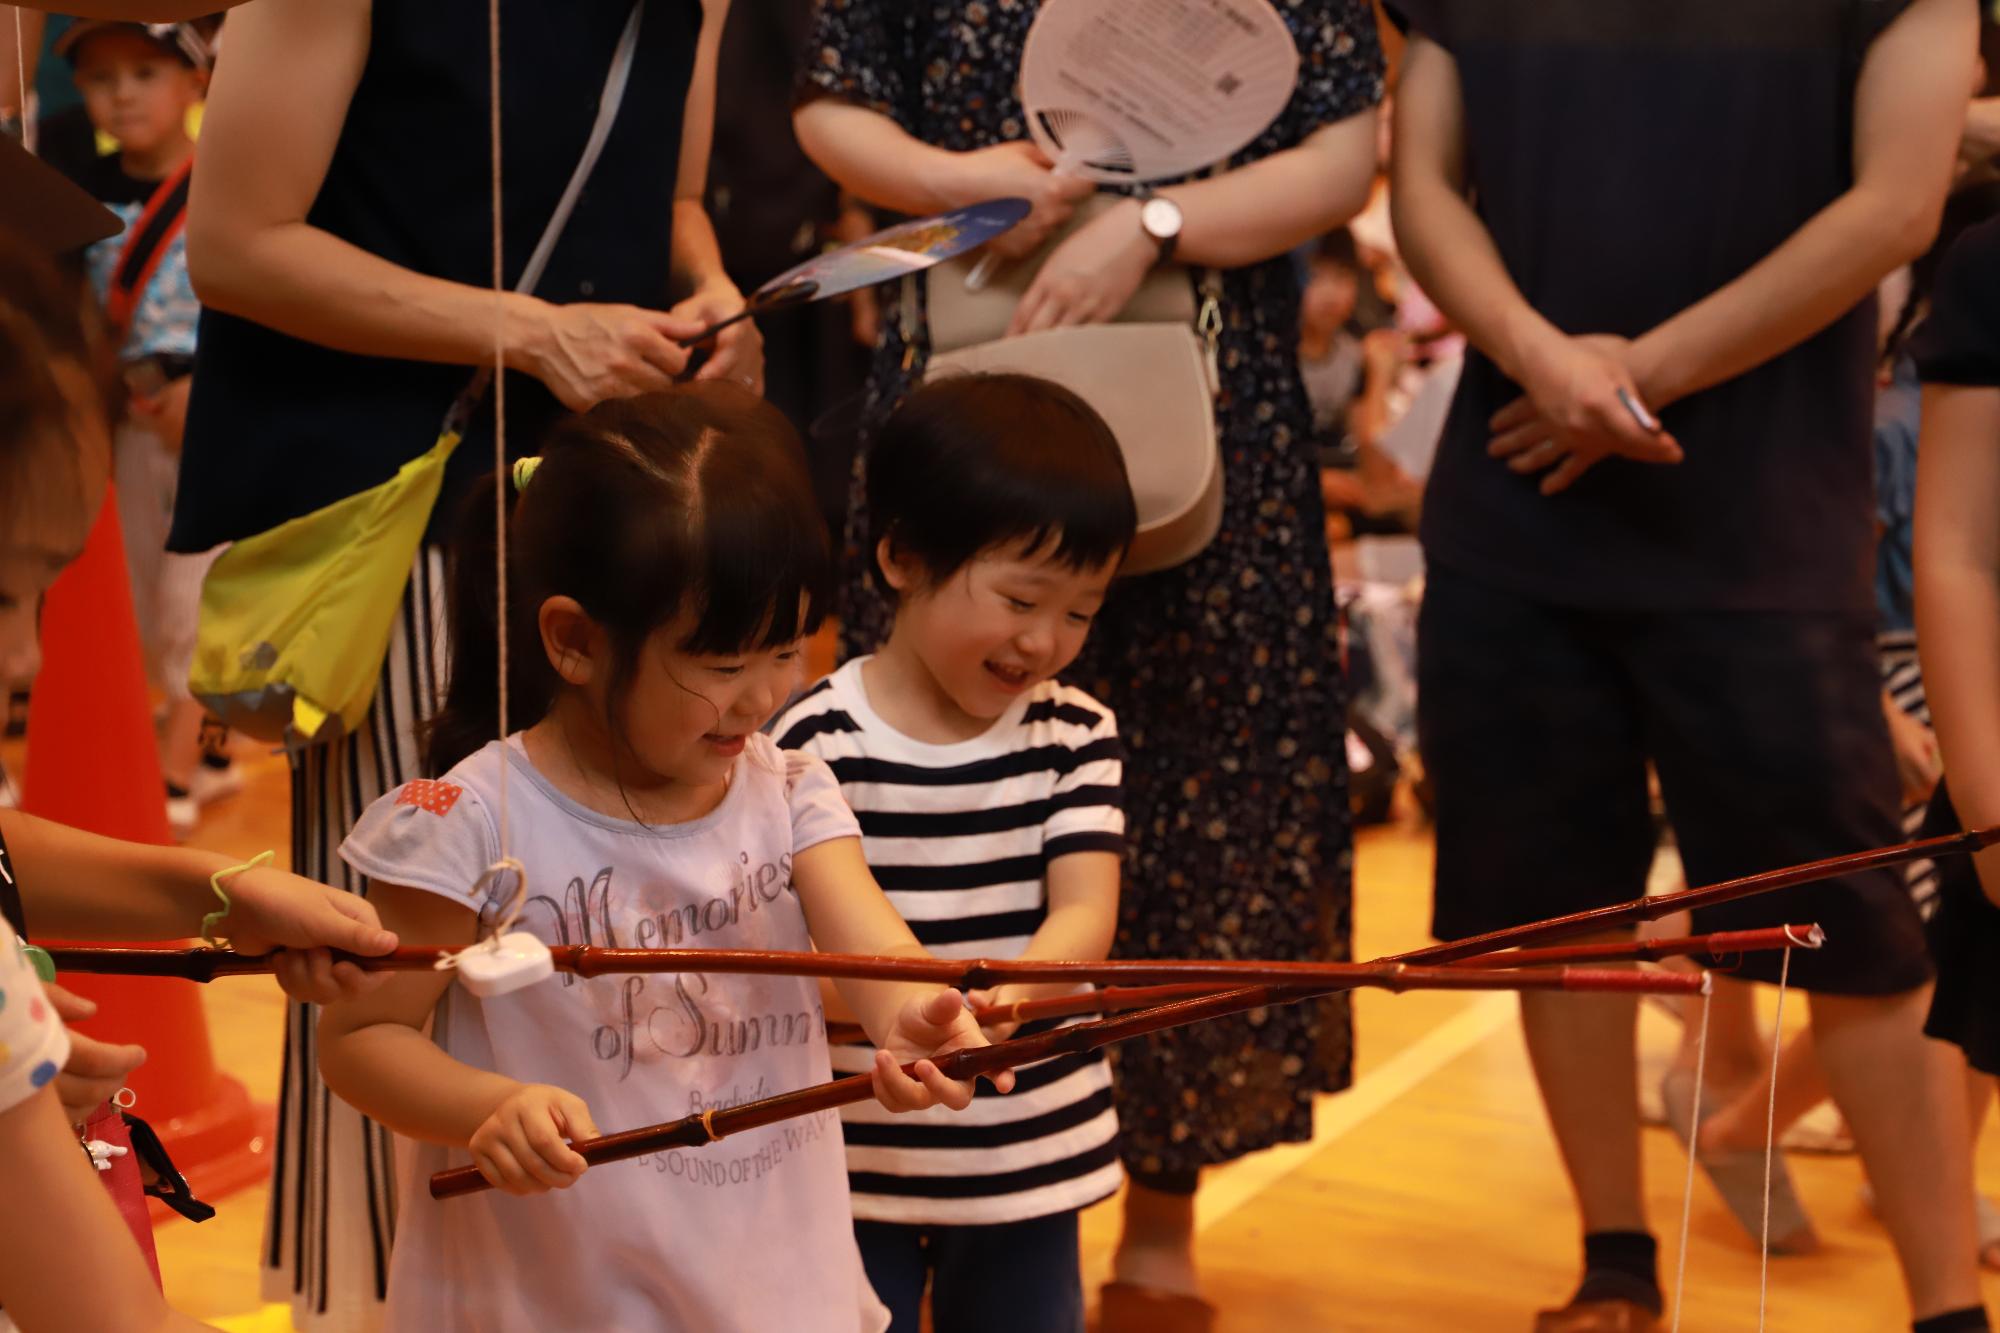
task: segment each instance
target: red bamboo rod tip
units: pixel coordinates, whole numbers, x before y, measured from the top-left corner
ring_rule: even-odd
[[[1825,933],[1817,924],[1809,925],[1789,925],[1753,930],[1711,933],[1703,938],[1708,956],[1717,956],[1737,953],[1795,948],[1817,950],[1825,943]]]
[[[1708,995],[1712,988],[1712,978],[1709,972],[1674,972],[1659,970],[1624,969],[1573,969],[1568,969],[1568,982],[1562,990],[1601,993],[1677,994]]]

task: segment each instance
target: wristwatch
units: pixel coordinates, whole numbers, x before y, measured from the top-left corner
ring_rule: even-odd
[[[1146,190],[1141,192],[1139,222],[1145,234],[1154,241],[1158,249],[1157,262],[1164,264],[1171,260],[1181,234],[1184,219],[1180,206],[1168,197]]]

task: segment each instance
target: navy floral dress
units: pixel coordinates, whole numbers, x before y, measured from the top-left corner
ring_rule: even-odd
[[[1344,694],[1310,413],[1296,365],[1299,286],[1288,256],[1224,273],[1218,423],[1225,464],[1225,520],[1212,547],[1183,567],[1121,582],[1068,677],[1115,709],[1127,748],[1128,853],[1117,952],[1122,956],[1340,960],[1349,956],[1351,850],[1344,755]],[[1310,1133],[1312,1095],[1348,1085],[1352,1050],[1348,1004],[1337,999],[1198,1025],[1117,1048],[1119,1109],[1127,1166],[1143,1176],[1180,1174]],[[1020,49],[1038,8],[1034,0],[822,0],[804,71],[807,95],[834,95],[883,112],[926,143],[963,152],[1026,136],[1016,89]],[[1267,156],[1380,101],[1384,70],[1367,0],[1275,0],[1302,52],[1299,88],[1284,113],[1236,162]],[[871,381],[868,420],[878,420],[920,377],[929,351],[920,317],[907,345],[891,287]],[[862,576],[866,526],[857,471],[843,618],[845,651],[868,652],[887,636],[888,610]]]

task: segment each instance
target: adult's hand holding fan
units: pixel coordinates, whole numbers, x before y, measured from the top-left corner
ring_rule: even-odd
[[[1052,160],[1054,171],[1107,184],[1143,184],[1186,176],[1227,158],[1263,132],[1284,108],[1296,86],[1299,58],[1290,30],[1268,0],[1060,0],[1043,5],[1029,31],[1021,59],[1021,96],[1031,140]],[[990,277],[995,262],[990,256],[973,269],[966,284],[976,289]]]
[[[681,341],[687,348],[709,341],[720,331],[740,321],[773,310],[829,299],[926,269],[974,249],[1015,227],[1030,211],[1029,201],[1019,198],[999,198],[895,225],[820,255],[778,275],[751,294],[742,310]]]

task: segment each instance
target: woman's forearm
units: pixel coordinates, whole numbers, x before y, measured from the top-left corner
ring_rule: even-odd
[[[712,148],[719,55],[729,8],[728,0],[704,0],[695,61],[686,94],[673,207],[671,269],[676,299],[716,283],[729,284],[716,235],[704,204]]]
[[[487,361],[495,344],[496,296],[484,283],[461,284],[411,271],[341,239],[308,222],[341,140],[351,99],[367,66],[372,28],[369,0],[264,0],[229,18],[229,58],[219,62],[212,85],[191,184],[186,230],[189,273],[202,302],[304,340],[365,355],[461,364]],[[506,342],[515,349],[533,341],[540,304],[525,296],[504,299]],[[481,272],[492,263],[482,244]]]
[[[242,230],[219,220],[210,228],[190,226],[189,271],[203,304],[244,317],[299,339],[357,354],[470,366],[492,360],[497,319],[508,366],[527,370],[534,351],[548,341],[547,304],[533,297],[454,282],[416,272],[387,261],[303,221]],[[198,197],[203,187],[199,170],[193,187]]]
[[[724,267],[718,239],[704,205],[699,199],[677,199],[674,204],[671,265],[676,294],[692,293],[714,283],[733,284]]]
[[[1993,517],[2000,511],[2000,463],[1992,444],[2000,435],[2000,389],[1933,386],[1924,390],[1914,533],[1915,594],[1919,648],[1926,692],[1955,805],[1968,828],[2000,823],[2000,536]]]
[[[1933,569],[1919,582],[1920,623],[1932,627],[1920,637],[1926,696],[1931,707],[1954,805],[1967,828],[2000,824],[2000,578],[1992,571],[1961,569]]]
[[[1933,715],[1955,805],[1969,827],[2000,823],[2000,571],[1933,565],[1921,574],[1917,588],[1925,690]]]
[[[1181,207],[1184,225],[1174,253],[1177,262],[1198,267],[1233,268],[1260,262],[1287,252],[1346,223],[1366,205],[1375,170],[1376,112],[1370,109],[1320,129],[1298,145],[1214,177],[1161,190]]]
[[[922,143],[882,112],[831,97],[820,97],[794,111],[794,128],[801,146],[817,166],[844,189],[878,208],[919,217],[944,211],[983,199],[966,168],[963,155]]]
[[[1371,110],[1319,130],[1300,145],[1212,179],[1198,180],[1161,191],[1180,205],[1184,220],[1175,255],[1180,262],[1209,267],[1236,267],[1272,258],[1341,224],[1364,207],[1374,169],[1375,113]],[[801,144],[817,164],[843,188],[879,207],[914,215],[934,213],[980,201],[1001,187],[984,184],[972,157],[923,144],[882,113],[836,99],[821,98],[797,110],[794,122]]]

